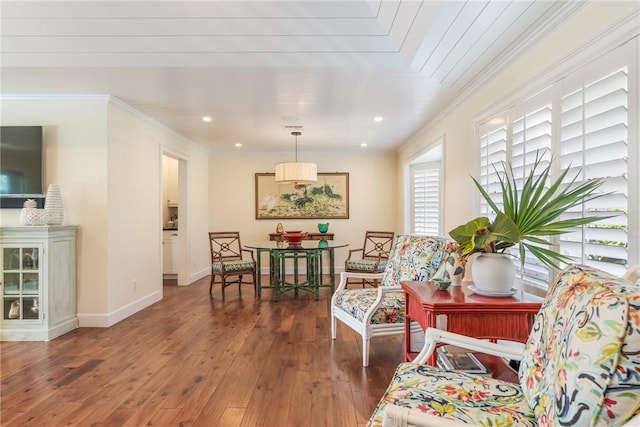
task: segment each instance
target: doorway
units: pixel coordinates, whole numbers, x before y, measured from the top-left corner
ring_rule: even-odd
[[[162,229],[162,273],[163,283],[170,283],[176,285],[185,285],[188,280],[188,274],[185,266],[188,261],[187,228],[188,215],[187,210],[187,161],[175,153],[169,152],[162,152],[162,190],[161,207]]]

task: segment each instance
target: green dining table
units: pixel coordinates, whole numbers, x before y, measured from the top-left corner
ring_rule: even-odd
[[[313,293],[315,299],[319,300],[319,288],[324,287],[330,287],[333,293],[335,286],[335,249],[348,246],[348,244],[329,240],[303,240],[300,244],[292,245],[287,242],[267,241],[243,245],[246,247],[257,251],[257,294],[261,295],[262,288],[274,288],[273,300],[278,301],[282,293],[292,291],[297,295],[301,290]],[[269,253],[269,261],[270,281],[269,285],[263,285],[261,277],[261,256],[264,251]],[[327,285],[323,283],[323,254],[329,254],[329,271],[330,279]],[[306,275],[303,281],[300,274],[299,261],[304,260],[306,264]],[[292,260],[293,271],[286,272],[286,260]],[[293,281],[287,281],[287,275],[291,276]]]

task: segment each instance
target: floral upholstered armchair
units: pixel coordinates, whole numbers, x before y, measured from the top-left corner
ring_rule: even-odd
[[[331,317],[332,339],[336,339],[337,321],[341,321],[361,335],[363,344],[363,366],[368,366],[369,358],[369,345],[371,337],[404,333],[404,294],[400,286],[401,281],[408,280],[426,281],[442,270],[452,248],[445,238],[433,236],[397,235],[392,250],[383,273],[365,273],[345,272],[341,273],[341,280],[331,300]],[[381,285],[375,288],[346,289],[348,279],[363,279],[369,281],[379,281]]]
[[[414,362],[399,365],[391,383],[372,416],[367,426],[451,426],[470,425],[493,426],[640,426],[640,285],[587,266],[571,265],[560,272],[547,294],[523,351],[501,345],[431,328],[426,331],[426,345]],[[423,364],[436,348],[437,343],[451,344],[494,355],[520,360],[519,384],[508,383],[500,380],[443,370]]]

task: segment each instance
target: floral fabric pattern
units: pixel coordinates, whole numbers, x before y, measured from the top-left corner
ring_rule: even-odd
[[[400,286],[401,281],[409,280],[420,281],[425,281],[431,278],[440,267],[445,257],[447,243],[446,239],[442,237],[432,236],[398,235],[386,266],[381,286]]]
[[[373,288],[367,288],[363,289],[346,289],[340,292],[337,297],[336,303],[340,308],[360,321],[364,321],[364,317],[366,313],[375,301],[377,297],[377,289]],[[373,314],[370,322],[371,324],[400,323],[404,323],[404,293],[401,291],[397,292],[391,292],[384,294],[380,305]]]
[[[541,425],[572,425],[615,426],[623,423],[640,410],[640,288],[622,279],[590,267],[572,265],[563,270],[550,290],[538,315],[524,352],[525,356],[521,364],[519,374],[524,394]]]
[[[432,366],[409,363],[399,364],[392,381],[366,427],[381,427],[386,405],[394,404],[437,417],[456,420],[460,422],[481,426],[517,426],[532,427],[537,425],[534,416],[522,394],[519,385],[487,377],[477,376],[451,371],[443,371]]]

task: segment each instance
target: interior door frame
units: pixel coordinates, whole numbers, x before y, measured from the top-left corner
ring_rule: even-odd
[[[188,180],[189,174],[189,161],[187,157],[179,152],[167,147],[163,147],[161,151],[160,162],[160,170],[161,170],[159,183],[160,189],[160,223],[159,228],[162,236],[163,223],[162,212],[164,201],[162,195],[162,188],[164,176],[164,171],[162,165],[163,157],[165,156],[178,160],[178,232],[177,251],[179,255],[177,262],[177,282],[178,286],[185,286],[190,284],[190,278],[188,266],[190,265],[190,244],[189,221],[190,216],[189,211],[189,184]],[[163,273],[163,262],[161,262],[161,278]],[[160,248],[162,253],[162,244]]]

